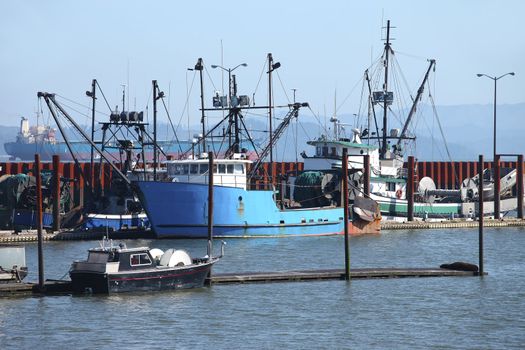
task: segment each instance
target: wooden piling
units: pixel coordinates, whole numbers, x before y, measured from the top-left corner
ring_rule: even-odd
[[[479,179],[479,187],[478,189],[479,193],[478,197],[479,207],[478,211],[479,221],[479,235],[478,239],[479,247],[478,245],[479,268],[479,273],[482,277],[484,273],[483,258],[483,236],[484,216],[484,212],[483,203],[484,199],[483,192],[483,179],[482,177],[484,161],[483,160],[483,155],[479,155],[478,169]]]
[[[214,178],[213,180],[214,172],[214,165],[213,152],[208,152],[209,167],[208,172],[208,259],[211,260],[212,253],[213,237],[213,190]]]
[[[342,162],[343,180],[343,196],[344,218],[344,224],[345,246],[345,280],[350,280],[350,260],[349,237],[349,229],[348,224],[349,220],[348,189],[348,163],[347,148],[343,148]]]
[[[34,172],[36,180],[36,204],[37,220],[38,248],[38,265],[39,287],[42,291],[44,288],[44,274],[43,251],[43,237],[42,230],[43,232],[42,221],[42,183],[40,171],[40,154],[35,154]]]

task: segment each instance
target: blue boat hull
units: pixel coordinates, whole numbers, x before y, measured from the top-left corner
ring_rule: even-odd
[[[326,208],[292,209],[281,210],[275,204],[272,191],[253,191],[230,187],[214,186],[213,229],[213,237],[245,237],[268,236],[301,235],[328,235],[339,234],[344,230],[343,219],[344,213],[342,208],[330,207]],[[207,238],[208,208],[208,186],[203,184],[196,184],[173,182],[154,182],[138,181],[134,184],[155,233],[160,238]]]

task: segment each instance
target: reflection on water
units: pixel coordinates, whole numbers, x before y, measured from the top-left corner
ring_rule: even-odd
[[[339,281],[237,285],[222,285],[188,291],[80,297],[65,296],[0,299],[0,348],[101,348],[202,348],[209,345],[219,349],[246,348],[305,348],[420,349],[437,348],[444,349],[523,348],[525,341],[525,283],[521,273],[525,259],[525,230],[518,228],[486,229],[485,267],[490,274],[483,278],[435,278]],[[420,231],[390,231],[377,236],[352,237],[351,242],[351,262],[353,267],[434,267],[455,261],[477,262],[477,230],[452,229]],[[242,239],[227,240],[226,255],[215,267],[215,272],[261,271],[344,267],[343,237],[295,237],[291,238]],[[46,242],[44,246],[46,278],[61,278],[67,271],[72,260],[86,258],[86,250],[98,242]],[[128,246],[176,247],[185,249],[195,256],[206,254],[206,240],[127,240]],[[37,280],[36,244],[26,244],[27,263],[30,269],[29,280]],[[215,242],[217,253],[220,244]]]

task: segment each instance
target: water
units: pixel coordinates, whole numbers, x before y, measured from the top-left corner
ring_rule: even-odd
[[[215,349],[285,348],[300,349],[521,349],[525,347],[525,284],[522,272],[525,259],[525,230],[518,228],[485,229],[485,268],[489,275],[485,277],[417,278],[341,281],[231,285],[220,285],[191,291],[82,297],[65,296],[0,299],[0,349],[52,348],[57,349],[145,349],[201,349],[209,346]],[[377,235],[351,238],[352,267],[436,267],[443,263],[462,261],[477,263],[477,229],[392,231]],[[227,240],[226,257],[215,266],[215,272],[258,271],[344,267],[343,237],[293,237],[295,238]],[[46,278],[60,278],[66,273],[72,260],[85,258],[87,250],[98,242],[46,242],[44,246]],[[204,255],[206,247],[205,240],[126,241],[129,246],[148,245],[162,248],[183,247],[194,255]],[[37,281],[36,244],[26,244],[26,252],[30,273],[27,280]]]

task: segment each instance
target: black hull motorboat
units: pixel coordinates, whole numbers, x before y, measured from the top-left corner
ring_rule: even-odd
[[[122,245],[114,248],[111,243],[107,248],[104,243],[101,247],[89,250],[88,261],[77,261],[73,263],[70,271],[73,293],[78,294],[86,293],[101,294],[109,294],[125,292],[135,292],[173,290],[203,287],[207,278],[210,274],[213,265],[222,256],[210,258],[206,257],[193,259],[183,250],[168,249],[165,253],[158,249],[150,249],[145,247],[137,248],[127,248]]]

